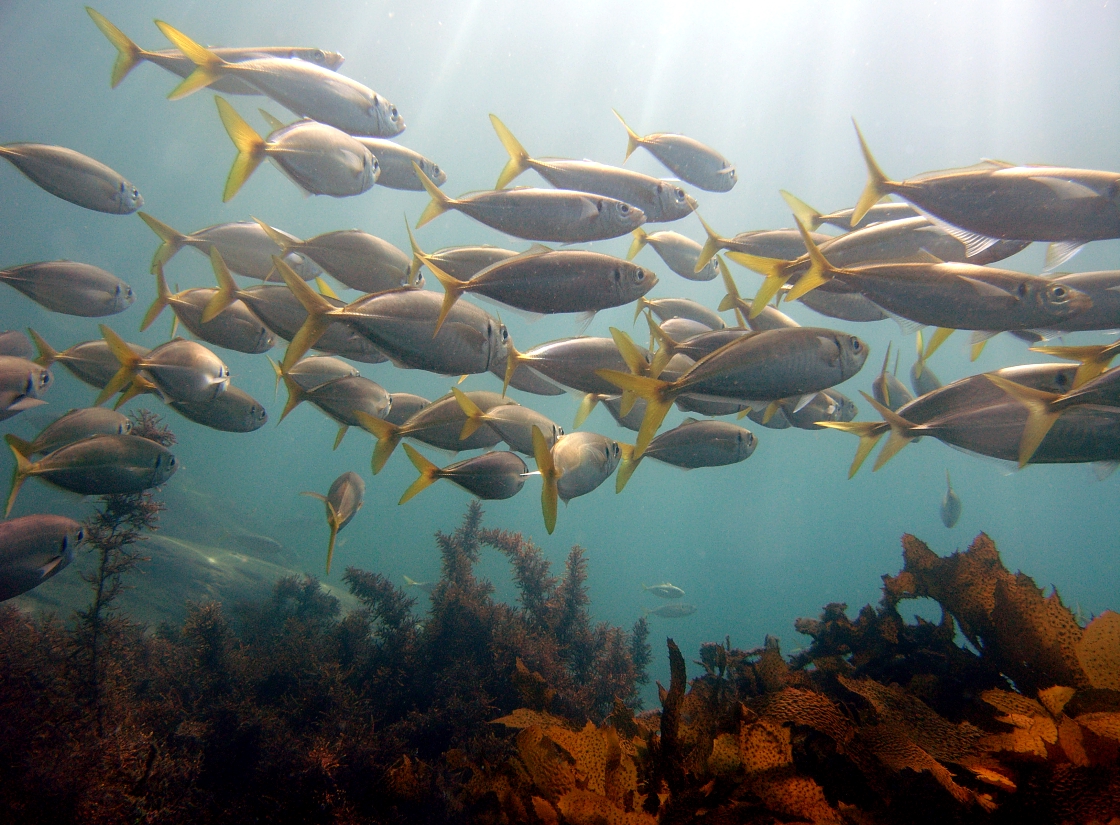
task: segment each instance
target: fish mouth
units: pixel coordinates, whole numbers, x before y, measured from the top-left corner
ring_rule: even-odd
[[[686,193],[685,196],[685,200],[691,211],[695,211],[698,207],[698,203],[695,198],[690,195]]]

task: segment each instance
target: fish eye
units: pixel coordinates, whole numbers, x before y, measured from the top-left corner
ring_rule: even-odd
[[[84,528],[80,528],[75,535],[75,544],[78,544],[84,541],[85,537],[85,532]]]
[[[558,425],[554,425],[554,437],[558,438],[564,435],[565,433],[564,429]]]
[[[176,465],[176,459],[174,455],[170,455],[168,462],[168,466],[173,469]]]
[[[45,370],[40,374],[40,379],[39,384],[40,388],[45,388],[51,383],[52,379],[51,373]]]
[[[440,168],[439,168],[438,164],[433,164],[432,166],[432,170],[433,174],[437,176],[441,174]]]
[[[683,190],[679,188],[677,188],[675,194],[676,192],[676,195],[679,200],[683,200],[685,196],[685,194]]]
[[[645,276],[644,272],[640,267],[636,272],[635,277],[638,282],[644,281]]]
[[[1064,300],[1067,296],[1067,289],[1062,286],[1054,286],[1051,293],[1053,298],[1057,300]]]
[[[137,188],[134,187],[132,190],[132,196],[134,199],[139,197],[140,194]]]
[[[620,213],[624,215],[629,214],[630,210],[629,205],[625,203],[621,203],[619,209]]]
[[[325,62],[325,56],[322,50],[316,49],[312,53],[313,59],[317,62]]]
[[[862,342],[857,337],[853,336],[850,339],[852,351],[857,354],[861,352],[863,347]]]

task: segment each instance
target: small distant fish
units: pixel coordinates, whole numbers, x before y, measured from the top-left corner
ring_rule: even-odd
[[[230,534],[234,540],[244,548],[258,555],[273,555],[283,550],[283,545],[275,539],[268,536],[247,532],[237,531]]]
[[[334,448],[339,446],[349,427],[362,425],[362,421],[357,415],[358,411],[377,418],[383,418],[391,407],[391,396],[381,385],[358,374],[335,379],[305,391],[299,383],[285,376],[285,385],[290,396],[280,418],[281,421],[304,400],[310,401],[340,426]]]
[[[695,301],[685,298],[667,298],[651,299],[640,297],[636,300],[635,321],[642,309],[648,308],[662,321],[680,318],[691,320],[704,325],[710,330],[724,329],[727,325],[718,313]]]
[[[320,499],[325,505],[327,522],[330,529],[330,534],[326,560],[326,573],[329,574],[337,535],[339,531],[349,523],[363,505],[365,486],[364,481],[355,472],[349,471],[339,476],[332,484],[326,496],[312,492],[304,492],[300,494]]]
[[[273,363],[278,383],[285,375],[297,384],[304,390],[309,392],[320,386],[340,378],[360,375],[358,370],[344,360],[328,355],[318,355],[303,358],[286,371],[282,371],[278,364]]]
[[[36,514],[0,522],[0,602],[13,598],[34,588],[72,562],[76,548],[84,539],[84,527],[72,519],[56,515]]]
[[[668,582],[663,583],[651,586],[641,585],[644,591],[650,592],[659,597],[667,599],[678,599],[684,596],[684,590]]]
[[[139,492],[163,484],[179,468],[175,456],[166,448],[154,441],[130,435],[94,435],[60,448],[32,463],[8,440],[17,464],[5,513],[9,513],[25,478],[34,476],[65,489],[85,495],[101,495]]]
[[[628,139],[626,159],[639,147],[645,148],[679,178],[704,190],[715,192],[726,192],[731,190],[737,182],[736,168],[719,153],[699,141],[683,135],[668,133],[654,133],[641,137],[629,127],[618,112],[613,112],[627,131]]]
[[[369,190],[377,180],[379,173],[378,163],[368,149],[348,134],[332,126],[312,120],[302,120],[271,133],[267,139],[262,137],[222,97],[216,97],[219,114],[229,136],[238,152],[227,180],[223,195],[223,202],[230,201],[263,159],[270,159],[305,193],[342,197],[357,195]]]
[[[51,311],[81,317],[100,317],[119,313],[130,307],[135,298],[132,288],[125,282],[108,272],[90,264],[68,261],[50,261],[27,264],[0,271],[0,279]]]
[[[403,575],[407,587],[414,587],[430,594],[438,583],[437,581],[418,581],[411,579],[408,575]]]
[[[523,487],[528,469],[523,460],[511,451],[494,451],[460,461],[441,468],[425,458],[409,444],[404,444],[404,450],[421,476],[405,491],[398,503],[403,504],[439,479],[447,479],[481,499],[488,500],[502,500],[516,495]]]
[[[27,177],[46,191],[62,199],[91,210],[112,214],[131,214],[143,205],[143,198],[136,187],[108,166],[66,147],[31,143],[13,143],[0,146],[0,156],[8,160]]]
[[[643,609],[643,615],[653,615],[665,618],[679,618],[691,615],[697,611],[697,607],[691,604],[683,603],[676,604],[668,604],[655,609]]]
[[[952,487],[948,471],[946,471],[946,476],[947,488],[940,505],[940,517],[943,524],[948,528],[954,527],[957,523],[960,517],[962,509],[962,504],[961,500]]]
[[[746,460],[752,455],[757,445],[757,439],[750,431],[729,422],[686,418],[682,424],[654,438],[642,455],[635,457],[633,448],[625,444],[616,482],[616,491],[620,493],[644,456],[685,469],[722,466],[738,463]]]

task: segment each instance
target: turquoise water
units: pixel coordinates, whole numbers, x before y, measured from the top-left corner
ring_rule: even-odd
[[[343,52],[343,70],[396,103],[409,126],[399,141],[435,160],[448,174],[448,194],[491,187],[507,158],[486,116],[498,114],[531,153],[621,163],[626,143],[612,106],[639,132],[683,132],[713,146],[737,164],[739,183],[728,195],[694,191],[705,219],[722,234],[791,225],[780,187],[827,211],[853,204],[866,178],[849,117],[857,118],[884,171],[899,177],[990,159],[1120,170],[1120,13],[1109,5],[960,3],[885,8],[885,4],[611,3],[231,3],[219,13],[209,3],[103,2],[96,7],[145,49],[167,47],[151,18],[162,18],[199,41],[216,45],[310,45]],[[687,472],[645,461],[620,497],[611,482],[561,509],[555,534],[544,532],[535,478],[512,500],[486,504],[487,524],[530,534],[559,565],[573,542],[588,547],[592,611],[597,619],[628,626],[647,608],[665,604],[639,587],[669,579],[699,611],[688,619],[652,619],[656,678],[667,677],[659,640],[671,634],[686,653],[728,634],[742,648],[777,634],[788,651],[800,644],[791,622],[833,600],[858,605],[879,599],[879,575],[900,569],[899,534],[913,532],[941,553],[964,548],[981,529],[995,538],[1007,566],[1059,587],[1065,602],[1089,615],[1113,606],[1120,569],[1116,535],[1117,479],[1097,482],[1085,466],[1039,466],[1020,472],[925,439],[878,472],[845,479],[856,440],[837,432],[773,431],[752,425],[760,443],[753,457],[739,466]],[[141,188],[146,211],[183,232],[254,216],[300,237],[358,227],[406,249],[405,216],[415,224],[427,195],[377,188],[355,199],[305,198],[273,168],[262,167],[228,205],[220,197],[233,152],[208,91],[172,104],[164,98],[178,81],[154,65],[141,65],[114,91],[107,84],[114,51],[77,3],[7,1],[0,10],[0,140],[64,144],[106,162]],[[222,351],[236,384],[265,403],[273,420],[256,434],[217,433],[168,413],[183,468],[168,486],[167,498],[195,501],[200,533],[243,528],[275,537],[293,550],[298,567],[321,576],[326,536],[320,504],[297,494],[304,489],[325,492],[337,474],[355,469],[368,481],[365,507],[343,534],[329,580],[337,585],[347,565],[423,580],[438,576],[438,556],[430,535],[458,524],[469,494],[442,482],[400,508],[395,501],[416,475],[400,450],[377,478],[367,470],[373,438],[355,431],[332,453],[336,426],[308,404],[275,427],[281,405],[265,358]],[[107,321],[128,340],[154,347],[169,334],[170,312],[144,334],[137,328],[156,291],[147,267],[158,240],[139,218],[95,214],[51,197],[6,165],[0,167],[1,267],[62,257],[94,263],[126,279],[138,293],[135,307]],[[58,349],[97,336],[96,320],[53,315],[7,288],[0,298],[0,329],[33,327]],[[800,322],[855,332],[872,346],[866,368],[839,389],[854,398],[869,389],[888,341],[903,350],[903,373],[912,359],[913,340],[890,321],[859,325],[825,319],[797,304],[785,310]],[[1045,360],[1005,334],[992,341],[974,364],[959,333],[930,362],[944,382],[997,367]],[[416,232],[423,248],[487,242],[518,249],[527,246],[452,212]],[[360,369],[388,389],[439,397],[453,381],[384,364]],[[647,249],[638,258],[662,278],[652,297],[685,296],[715,307],[724,289],[677,278]],[[533,322],[502,312],[519,349],[578,332],[570,315]],[[87,513],[91,505],[52,488],[29,483],[13,512]],[[213,284],[207,259],[185,249],[166,268],[173,289]],[[94,392],[57,366],[49,411],[91,404]],[[1093,243],[1064,268],[1079,271],[1116,268],[1120,244]],[[513,395],[570,429],[578,398]],[[947,469],[965,506],[959,525],[948,531],[937,518]],[[612,325],[638,333],[627,307],[601,312],[587,332],[603,336]],[[503,597],[514,597],[505,562],[488,556],[480,567]],[[1044,251],[1037,244],[1004,264],[1037,275]],[[287,116],[264,98],[238,97],[232,103],[258,127],[257,106]],[[630,441],[600,408],[584,427]],[[32,435],[46,419],[29,414],[7,422],[5,431]],[[666,172],[640,151],[627,164],[651,175]],[[700,222],[691,217],[667,227],[702,241]],[[742,293],[753,294],[759,278],[732,265]],[[629,237],[592,245],[598,251],[624,256]],[[168,513],[169,533],[189,538],[192,525]],[[466,389],[499,389],[497,378],[469,376]],[[1099,333],[1067,337],[1067,343],[1112,341]],[[420,448],[441,466],[454,459]]]

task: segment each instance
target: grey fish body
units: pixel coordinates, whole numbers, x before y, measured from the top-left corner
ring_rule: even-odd
[[[581,431],[564,435],[552,446],[551,453],[553,463],[559,474],[556,484],[558,497],[566,502],[573,498],[590,493],[599,486],[614,472],[621,458],[621,452],[616,442],[599,434]]]
[[[545,416],[527,407],[516,405],[501,405],[493,407],[484,413],[481,420],[492,429],[511,450],[530,456],[534,454],[532,439],[532,429],[535,425],[540,429],[550,447],[564,434],[563,428]]]
[[[207,427],[220,431],[242,433],[255,431],[267,423],[268,418],[264,406],[243,390],[229,385],[225,390],[212,400],[204,402],[193,402],[170,400],[169,405],[187,419]]]
[[[1078,290],[1089,296],[1092,301],[1092,306],[1075,315],[1052,323],[1049,328],[1065,332],[1115,329],[1120,328],[1120,270],[1066,274],[1056,276],[1052,280]]]
[[[778,229],[776,230],[757,230],[740,233],[729,239],[725,239],[721,246],[729,252],[739,252],[756,256],[793,261],[805,255],[805,244],[798,229]],[[819,245],[830,241],[834,237],[818,233],[810,233],[810,237]]]
[[[486,500],[500,500],[507,499],[517,494],[524,485],[528,468],[523,460],[516,453],[505,451],[493,451],[451,464],[437,471],[437,476],[451,481],[481,499]]]
[[[0,156],[8,160],[27,177],[46,191],[62,199],[91,210],[112,214],[130,214],[143,206],[143,199],[138,190],[118,173],[102,163],[66,147],[31,143],[14,143],[0,146]]]
[[[506,359],[508,335],[506,328],[481,309],[463,301],[457,302],[450,310],[439,332],[434,333],[443,300],[436,293],[413,289],[400,289],[369,296],[332,313],[330,317],[347,322],[394,360],[408,367],[449,375],[460,375],[486,372]]]
[[[823,429],[816,423],[823,421],[845,422],[852,421],[858,412],[856,405],[845,395],[831,388],[817,393],[809,403],[795,412],[793,402],[782,401],[782,412],[791,425],[799,429]]]
[[[682,298],[661,298],[659,299],[641,299],[640,303],[643,308],[648,307],[661,321],[666,321],[676,318],[683,318],[695,321],[706,326],[709,330],[719,330],[727,326],[718,313],[690,299]]]
[[[331,381],[346,377],[359,376],[358,370],[346,362],[333,356],[325,355],[317,355],[303,358],[295,364],[287,371],[286,375],[297,383],[302,390],[310,391]]]
[[[646,221],[645,214],[639,209],[619,200],[575,191],[548,189],[519,188],[507,190],[488,190],[448,200],[447,205],[490,227],[515,237],[540,242],[575,243],[621,237]]]
[[[72,410],[59,418],[46,427],[27,445],[27,450],[21,450],[27,458],[42,453],[49,453],[64,446],[92,435],[107,434],[127,435],[131,433],[132,425],[130,419],[117,411],[96,407]]]
[[[309,258],[326,272],[347,286],[365,293],[380,292],[410,284],[410,258],[387,241],[359,230],[343,230],[323,234],[294,244],[289,248]]]
[[[367,148],[345,132],[329,125],[312,120],[302,120],[272,132],[265,141],[264,154],[288,177],[307,193],[340,197],[354,196],[368,191],[377,181],[380,167]]]
[[[958,380],[927,394],[923,394],[897,411],[902,418],[916,424],[923,424],[934,419],[988,406],[1002,404],[1008,400],[1003,390],[981,374]],[[1060,395],[1072,391],[1077,365],[1051,363],[1014,366],[994,371],[995,375],[1031,388]]]
[[[453,452],[475,449],[487,449],[501,442],[501,436],[487,425],[481,426],[466,439],[460,438],[467,417],[455,396],[449,393],[420,409],[401,426],[407,435],[431,446]],[[490,413],[495,407],[517,404],[513,400],[490,391],[471,391],[464,394],[484,413]]]
[[[0,332],[0,355],[16,357],[30,360],[35,357],[35,351],[26,334],[17,330]]]
[[[524,354],[526,364],[548,378],[564,386],[581,392],[614,395],[618,393],[618,388],[596,375],[596,369],[629,370],[613,339],[593,337],[576,337],[549,342],[535,347]],[[648,363],[649,351],[640,350]]]
[[[333,71],[338,69],[344,59],[340,54],[312,48],[286,47],[250,47],[246,48],[211,48],[210,51],[226,62],[234,63],[263,58],[294,59],[303,60]],[[140,50],[139,57],[184,79],[192,74],[197,65],[177,49],[165,49],[151,52]],[[212,91],[235,95],[264,95],[258,88],[235,76],[229,75],[218,79],[209,86]]]
[[[307,392],[307,399],[340,425],[347,426],[361,426],[361,421],[353,414],[359,410],[369,415],[383,419],[390,408],[391,400],[385,389],[375,382],[359,375],[339,378],[320,385]]]
[[[627,158],[638,146],[643,147],[679,178],[707,191],[716,192],[727,192],[733,188],[737,180],[735,167],[718,152],[699,141],[681,134],[665,133],[654,133],[644,136],[637,135],[623,122],[628,134]]]
[[[711,281],[719,274],[718,266],[715,260],[708,261],[699,272],[694,271],[702,248],[699,243],[678,233],[666,230],[649,233],[637,228],[634,232],[639,239],[636,243],[651,246],[671,270],[678,275],[689,280],[698,281]]]
[[[713,328],[693,319],[679,317],[669,319],[659,324],[660,330],[675,341],[684,342],[698,335],[713,331]]]
[[[183,234],[141,212],[142,217],[163,241],[153,257],[153,268],[165,264],[184,246],[192,247],[208,257],[216,247],[229,270],[236,274],[255,279],[280,282],[272,261],[272,256],[278,256],[305,280],[312,280],[322,274],[322,269],[303,255],[282,249],[256,221],[240,221],[209,226],[189,234]],[[299,239],[273,227],[273,232],[287,239],[294,246],[299,243]]]
[[[873,224],[906,219],[919,215],[914,207],[904,202],[897,201],[874,204],[862,218],[853,227],[851,220],[855,207],[835,211],[817,216],[816,220],[821,223],[827,223],[846,232],[862,229]]]
[[[794,328],[801,325],[787,315],[771,306],[766,306],[753,318],[748,318],[747,322],[750,329],[759,332],[773,329],[786,328]],[[821,290],[813,290],[818,293]]]
[[[692,412],[702,415],[714,417],[733,415],[737,415],[751,408],[748,403],[685,393],[677,397],[674,403],[682,412]],[[776,415],[771,422],[784,420],[784,413],[780,416]]]
[[[941,381],[926,364],[922,364],[922,368],[920,374],[918,371],[918,365],[922,362],[917,361],[911,366],[910,373],[910,383],[915,394],[919,397],[940,389],[943,385]]]
[[[333,507],[339,521],[338,528],[339,531],[350,522],[362,506],[364,500],[365,484],[362,478],[352,471],[347,471],[334,480],[328,492],[326,499]]]
[[[901,381],[894,375],[887,371],[887,365],[884,361],[883,371],[872,382],[873,395],[878,402],[891,410],[895,411],[914,400],[914,397]]]
[[[57,573],[73,561],[76,546],[84,540],[84,531],[81,524],[69,518],[47,514],[36,514],[0,522],[0,601],[5,601],[30,590]]]
[[[428,406],[431,402],[427,399],[411,393],[395,393],[391,394],[390,408],[384,418],[390,423],[398,426],[402,424],[422,409]]]
[[[644,613],[655,615],[662,618],[681,618],[691,615],[698,610],[693,604],[668,604],[652,610],[645,610]]]
[[[555,383],[532,369],[532,368],[515,370],[509,385],[514,388],[534,395],[551,396],[563,395],[565,391]],[[489,371],[500,379],[505,380],[508,357],[505,362],[496,362]]]
[[[686,419],[684,423],[655,437],[650,443],[644,455],[675,466],[687,469],[721,466],[738,463],[750,457],[757,446],[757,439],[749,430],[727,422]]]
[[[826,284],[821,288],[815,289],[799,297],[797,301],[824,316],[854,322],[871,322],[888,319],[889,315],[882,308],[869,298],[859,292],[834,291],[825,289],[830,284]]]
[[[640,398],[636,398],[628,413],[624,416],[621,409],[622,403],[621,396],[615,395],[611,396],[602,396],[600,400],[617,423],[624,428],[637,432],[645,415],[646,407],[646,401]]]
[[[219,357],[205,347],[195,342],[183,339],[174,339],[152,350],[138,361],[136,368],[150,378],[165,398],[194,403],[204,403],[212,400],[225,390],[229,383],[229,370]]]
[[[962,501],[952,488],[948,472],[946,473],[947,488],[940,505],[940,509],[939,513],[941,520],[945,527],[950,528],[954,527],[957,523],[960,517],[962,509]]]
[[[389,140],[378,138],[360,137],[359,140],[376,158],[380,167],[380,175],[377,181],[378,185],[388,188],[411,191],[424,191],[424,187],[415,172],[411,164],[416,163],[432,182],[439,186],[446,182],[446,174],[437,164],[415,151]]]
[[[477,292],[505,304],[528,311],[546,314],[573,312],[592,312],[630,303],[644,295],[658,282],[655,275],[627,261],[607,255],[580,250],[546,250],[540,248],[494,264],[476,275],[462,287],[463,291]]]
[[[82,317],[100,317],[119,313],[130,307],[134,300],[134,294],[130,286],[109,272],[88,264],[68,261],[49,261],[24,265],[0,271],[0,279],[51,311]]]
[[[195,336],[211,344],[243,353],[256,354],[268,351],[275,345],[275,338],[272,333],[254,313],[240,300],[236,300],[208,322],[202,322],[202,315],[216,290],[212,288],[195,288],[170,296],[169,303],[181,323]]]
[[[85,495],[101,495],[139,492],[163,484],[177,469],[176,459],[167,448],[153,441],[130,435],[94,435],[55,450],[30,466],[26,475],[38,477],[65,489]]]
[[[701,360],[675,383],[690,392],[734,399],[774,400],[816,392],[842,382],[860,371],[867,355],[867,346],[856,337],[825,329],[801,327],[758,333],[735,340]]]
[[[580,191],[615,199],[629,204],[641,210],[648,222],[667,222],[681,219],[695,210],[695,202],[681,188],[673,183],[618,167],[592,161],[548,158],[527,160],[527,165],[558,189]]]
[[[474,246],[452,247],[439,250],[426,257],[447,274],[460,281],[469,281],[472,277],[495,263],[517,256],[522,253],[493,246]]]
[[[684,590],[668,582],[650,586],[643,585],[643,590],[665,599],[678,599],[684,596]]]
[[[753,330],[736,327],[726,327],[697,335],[671,346],[674,357],[678,355],[686,357],[695,362],[714,352],[729,343],[756,334]]]
[[[56,361],[60,363],[78,379],[95,388],[103,389],[119,370],[121,366],[103,338],[75,344],[61,353],[51,350],[40,357],[51,363]],[[149,349],[129,342],[128,347],[138,358],[149,354]]]

